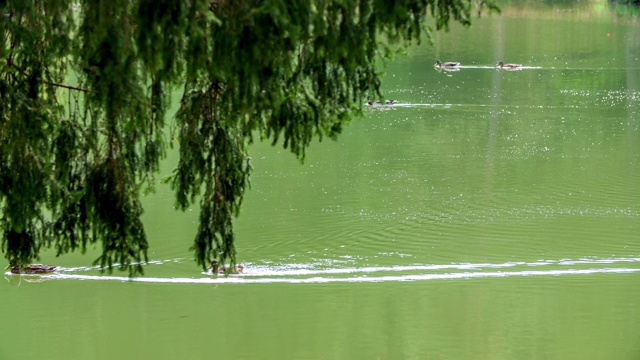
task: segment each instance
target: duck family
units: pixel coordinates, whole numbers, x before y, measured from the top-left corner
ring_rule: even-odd
[[[216,259],[212,260],[211,264],[208,268],[208,270],[211,270],[212,274],[242,274],[244,270],[244,266],[241,264],[231,267],[233,266],[220,266],[219,262]]]
[[[372,106],[392,105],[398,103],[398,101],[396,100],[385,100],[384,103],[380,101],[374,101],[369,97],[367,97],[367,105]]]
[[[9,265],[4,269],[9,269],[10,267],[10,272],[14,274],[46,274],[54,272],[57,268],[57,266],[45,265],[41,264],[37,264],[19,265],[16,260],[10,260]]]
[[[439,69],[448,70],[458,70],[460,67],[460,62],[442,62],[438,59],[434,66]],[[522,64],[507,63],[505,64],[502,60],[496,64],[496,68],[500,69],[511,70],[517,70],[522,69]]]
[[[15,260],[10,260],[9,265],[5,269],[10,269],[11,274],[48,274],[54,272],[59,267],[57,266],[40,264],[33,264],[21,265]],[[241,264],[231,267],[232,266],[220,266],[217,260],[213,260],[208,268],[214,274],[242,274],[244,271],[244,266]]]
[[[452,61],[442,62],[441,60],[437,60],[434,66],[437,70],[452,71],[459,71],[461,63]],[[503,61],[499,61],[495,66],[497,70],[505,70],[507,71],[522,70],[523,68],[522,64],[508,63],[504,63]],[[396,100],[374,101],[369,97],[367,97],[366,105],[371,106],[378,106],[393,105],[399,102]]]

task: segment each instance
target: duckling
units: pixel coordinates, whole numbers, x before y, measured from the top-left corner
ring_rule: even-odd
[[[232,267],[226,266],[220,267],[218,261],[214,259],[211,263],[207,270],[211,270],[213,274],[242,274],[245,267],[241,264],[236,265],[238,266]]]
[[[448,69],[454,68],[458,68],[460,64],[460,62],[444,62],[444,63],[439,60],[436,61],[435,67],[441,68],[443,69],[447,68]]]
[[[496,66],[496,67],[507,70],[519,70],[523,67],[522,66],[521,64],[512,64],[514,63],[508,64],[504,64],[501,60]]]
[[[53,272],[57,269],[57,266],[38,264],[18,265],[16,259],[11,259],[9,265],[4,269],[9,269],[10,267],[10,272],[14,274],[45,274]]]

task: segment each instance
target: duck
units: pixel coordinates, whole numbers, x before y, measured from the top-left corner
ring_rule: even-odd
[[[519,70],[523,67],[522,66],[521,64],[505,64],[501,61],[495,66],[502,69],[509,70]]]
[[[53,272],[59,267],[55,266],[48,265],[38,264],[18,265],[16,260],[10,260],[9,265],[4,269],[9,269],[10,267],[10,272],[14,274],[45,274]]]
[[[460,63],[461,62],[444,62],[444,63],[439,60],[438,59],[435,65],[435,66],[441,68],[447,68],[452,69],[450,68],[455,68],[459,67]]]
[[[207,270],[212,270],[213,275],[214,274],[242,274],[244,270],[244,267],[241,263],[234,267],[226,266],[224,266],[220,267],[219,262],[215,259],[211,261],[211,265],[209,266]]]
[[[380,101],[372,101],[370,97],[367,97],[367,105],[371,106],[375,106],[390,105],[396,104],[399,102],[396,100],[385,100],[384,104]]]

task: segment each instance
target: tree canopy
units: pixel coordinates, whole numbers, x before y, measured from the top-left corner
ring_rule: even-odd
[[[134,275],[143,273],[142,263],[147,260],[148,243],[141,219],[143,211],[140,199],[145,190],[152,189],[159,166],[169,146],[178,146],[179,161],[169,180],[175,193],[177,207],[183,210],[199,202],[199,224],[193,247],[196,262],[204,268],[212,259],[235,264],[233,218],[238,215],[251,170],[247,147],[256,138],[278,142],[302,159],[312,138],[335,138],[351,117],[360,114],[367,95],[380,95],[380,76],[376,64],[391,51],[389,44],[402,45],[428,35],[432,28],[425,25],[430,18],[436,30],[446,29],[452,19],[468,26],[475,12],[497,9],[493,1],[449,0],[311,0],[293,1],[271,0],[0,0],[0,225],[4,257],[26,263],[37,258],[42,248],[54,248],[58,255],[100,244],[103,250],[96,263],[110,270],[114,265]],[[170,94],[177,89],[182,95],[173,128],[166,121]]]

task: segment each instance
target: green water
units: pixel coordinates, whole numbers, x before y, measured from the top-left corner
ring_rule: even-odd
[[[215,280],[195,267],[190,250],[197,221],[197,209],[183,213],[174,212],[172,193],[163,185],[146,201],[145,223],[152,250],[145,278],[127,282],[125,275],[104,276],[89,266],[97,253],[59,257],[44,253],[42,262],[61,265],[61,271],[50,277],[6,276],[0,288],[0,312],[4,330],[0,339],[0,359],[110,359],[115,358],[202,359],[221,358],[310,359],[640,359],[640,51],[640,20],[603,7],[582,4],[578,6],[554,7],[516,5],[504,7],[504,15],[480,18],[470,30],[456,26],[435,36],[435,45],[412,46],[407,55],[388,64],[384,87],[386,95],[399,101],[396,106],[367,108],[364,116],[348,126],[338,140],[312,144],[303,166],[286,150],[258,142],[251,149],[255,174],[240,217],[236,222],[238,258],[248,267],[245,276]],[[441,72],[432,68],[436,60],[462,62],[460,72]],[[499,60],[527,65],[522,71],[497,71],[492,67]],[[173,156],[162,171],[170,172]]]

